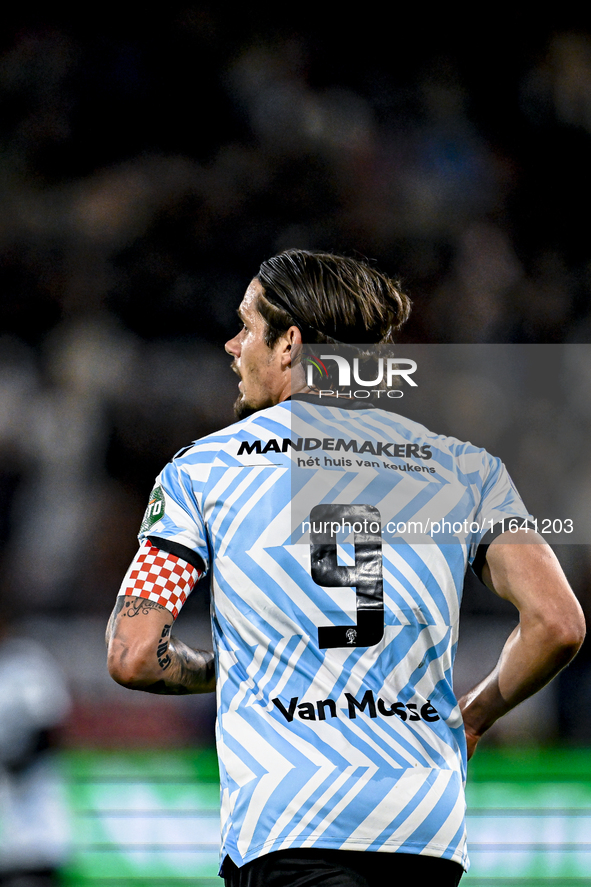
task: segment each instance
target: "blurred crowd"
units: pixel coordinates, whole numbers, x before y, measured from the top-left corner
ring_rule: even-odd
[[[153,22],[82,25],[81,20],[13,19],[0,42],[0,378],[0,601],[19,629],[47,643],[66,671],[74,692],[72,737],[105,736],[97,711],[107,698],[112,711],[129,703],[106,678],[100,636],[136,544],[135,537],[154,477],[166,461],[187,442],[231,422],[236,383],[222,345],[236,330],[235,309],[262,259],[290,246],[367,256],[402,281],[415,307],[402,341],[410,343],[587,343],[591,334],[591,251],[582,216],[591,196],[591,33],[579,28],[539,27],[523,42],[524,26],[503,46],[481,34],[482,46],[462,47],[459,41],[393,42],[374,22],[371,44],[353,26],[343,35],[282,19],[257,23],[245,16],[228,22],[223,7],[189,4]],[[589,705],[591,678],[585,653],[564,679],[563,692],[525,724],[532,737],[591,740],[591,719],[580,711]],[[465,608],[467,663],[473,637],[477,656],[498,638],[490,627],[512,617],[471,581]],[[209,737],[212,712],[179,702],[178,736]],[[588,548],[578,545],[563,555],[585,607],[590,601]],[[206,632],[206,589],[186,616],[190,632]],[[129,722],[111,735],[128,740],[136,721]],[[589,389],[581,383],[573,395],[578,410]],[[552,428],[552,417],[541,412],[540,427]]]

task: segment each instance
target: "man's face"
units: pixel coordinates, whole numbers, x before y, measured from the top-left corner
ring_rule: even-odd
[[[266,322],[258,310],[257,305],[258,298],[264,291],[259,281],[254,279],[249,286],[238,310],[242,326],[240,332],[225,344],[225,351],[234,357],[232,368],[240,377],[239,389],[240,394],[234,405],[235,416],[240,419],[256,411],[280,402],[284,398],[286,389],[289,396],[289,382],[282,363],[282,339],[272,348],[268,348],[264,338],[267,327]]]

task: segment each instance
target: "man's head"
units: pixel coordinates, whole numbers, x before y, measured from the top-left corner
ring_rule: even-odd
[[[237,418],[283,401],[294,392],[292,360],[302,342],[309,344],[390,344],[410,313],[410,301],[395,282],[365,262],[336,255],[291,249],[264,262],[246,292],[238,312],[243,325],[241,331],[226,344],[226,351],[234,357],[232,368],[241,376],[240,395],[235,404]]]
[[[267,321],[271,331],[282,332],[294,323],[301,331],[303,342],[307,344],[388,344],[394,342],[394,336],[408,318],[411,305],[409,298],[400,290],[399,284],[377,270],[366,262],[333,254],[300,250],[288,250],[262,263],[257,278],[263,287],[265,299],[260,300],[259,309]]]

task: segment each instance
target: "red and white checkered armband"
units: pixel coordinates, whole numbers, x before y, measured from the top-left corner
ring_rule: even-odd
[[[202,573],[195,567],[176,555],[155,548],[149,540],[145,540],[138,551],[120,588],[119,595],[129,595],[144,598],[159,604],[167,609],[176,617]]]

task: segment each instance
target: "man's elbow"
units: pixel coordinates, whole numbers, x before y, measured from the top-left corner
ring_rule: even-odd
[[[581,612],[580,619],[565,632],[564,644],[571,650],[573,656],[578,652],[584,641],[586,634],[586,626],[584,617]]]
[[[578,603],[569,614],[563,614],[548,627],[551,643],[565,665],[576,655],[583,643],[586,633],[585,617]]]
[[[108,651],[107,663],[110,676],[119,684],[129,689],[141,690],[152,684],[158,677],[154,672],[154,665],[150,658],[140,650],[131,651],[117,643],[111,642]]]

